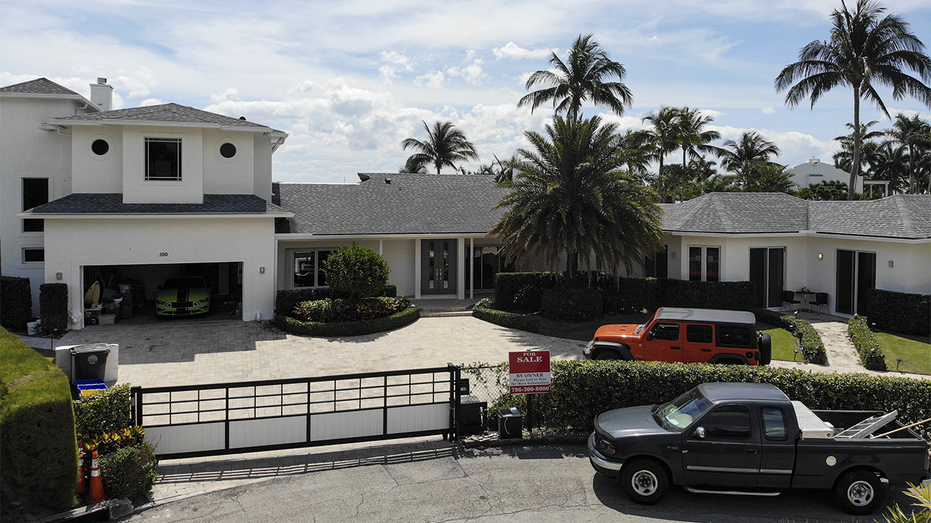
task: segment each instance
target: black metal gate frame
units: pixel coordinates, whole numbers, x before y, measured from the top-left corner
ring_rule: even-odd
[[[447,367],[348,374],[330,376],[179,386],[131,388],[131,412],[133,423],[145,427],[172,427],[223,422],[225,426],[225,445],[223,449],[189,452],[156,454],[161,458],[177,458],[242,453],[433,435],[441,434],[446,439],[455,439],[457,435],[457,417],[463,391],[460,367],[449,363]],[[306,439],[302,442],[230,448],[230,423],[239,421],[284,418],[306,415],[307,421]],[[371,411],[383,410],[383,432],[379,435],[311,441],[311,414]],[[410,406],[449,404],[449,424],[443,429],[399,432],[388,432],[388,414],[390,410]],[[332,382],[333,388],[321,391],[312,391],[312,384]],[[323,392],[332,393],[332,398],[324,401],[311,398]],[[381,388],[383,393],[379,396],[364,397],[364,392]],[[388,383],[389,378],[408,376],[407,383]],[[382,378],[381,385],[363,385],[363,380]],[[230,395],[231,390],[242,391],[252,388],[252,395]],[[382,400],[382,405],[375,407],[362,407],[364,402]],[[312,412],[314,406],[333,405],[331,410]],[[414,376],[434,374],[430,380],[414,381]],[[356,381],[358,385],[338,387],[338,382]],[[277,393],[259,392],[259,389],[279,387]],[[430,391],[414,391],[414,387],[430,385]],[[346,404],[357,402],[356,408],[339,408],[339,404]],[[389,389],[407,388],[407,393],[390,393]],[[285,413],[286,409],[299,409],[306,407],[303,412]],[[340,398],[340,393],[353,393],[356,397]],[[417,398],[430,396],[429,401],[415,402]],[[437,394],[446,397],[443,401],[436,401]],[[295,386],[295,390],[285,391],[286,386]],[[438,379],[435,374],[445,374],[444,379]],[[271,414],[267,411],[276,409],[279,413]],[[259,405],[263,401],[270,404]]]

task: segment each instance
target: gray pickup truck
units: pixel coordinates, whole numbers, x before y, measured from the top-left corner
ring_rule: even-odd
[[[652,504],[661,500],[672,482],[694,492],[744,494],[772,496],[787,488],[831,489],[840,508],[851,514],[872,514],[883,502],[887,480],[890,485],[929,483],[929,444],[894,419],[897,413],[857,411],[811,411],[799,401],[792,401],[774,385],[755,383],[705,383],[665,404],[617,409],[598,414],[588,444],[589,459],[597,472],[619,480],[624,491],[635,503]]]

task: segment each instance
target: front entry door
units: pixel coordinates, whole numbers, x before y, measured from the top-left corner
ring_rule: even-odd
[[[437,294],[457,294],[456,282],[457,240],[453,239],[440,239],[438,240],[422,240],[421,250],[422,260],[422,274],[421,291],[422,295]]]

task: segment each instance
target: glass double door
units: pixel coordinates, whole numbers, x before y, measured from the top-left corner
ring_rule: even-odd
[[[876,253],[842,250],[837,250],[836,280],[836,311],[845,314],[853,314],[862,312],[868,291],[876,286]]]
[[[456,280],[457,239],[441,239],[431,240],[422,240],[421,247],[421,261],[422,269],[421,294],[457,294]]]

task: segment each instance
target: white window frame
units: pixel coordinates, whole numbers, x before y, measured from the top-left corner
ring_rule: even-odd
[[[307,248],[300,248],[290,249],[290,254],[287,258],[290,260],[289,279],[289,285],[291,289],[325,288],[329,285],[318,285],[317,276],[320,270],[320,252],[327,252],[331,253],[339,248],[337,247],[309,247]],[[308,286],[297,285],[295,281],[296,269],[296,265],[299,259],[312,252],[314,253],[313,284]]]
[[[21,251],[21,260],[23,265],[44,265],[45,261],[45,249],[42,247],[24,247]],[[26,251],[43,251],[43,261],[26,261]]]
[[[145,182],[183,182],[183,140],[179,137],[168,137],[148,136],[143,139],[144,148],[143,157],[144,167],[143,165],[144,177]],[[149,173],[149,144],[159,142],[172,142],[177,144],[177,176],[169,178],[163,177],[151,177]]]

